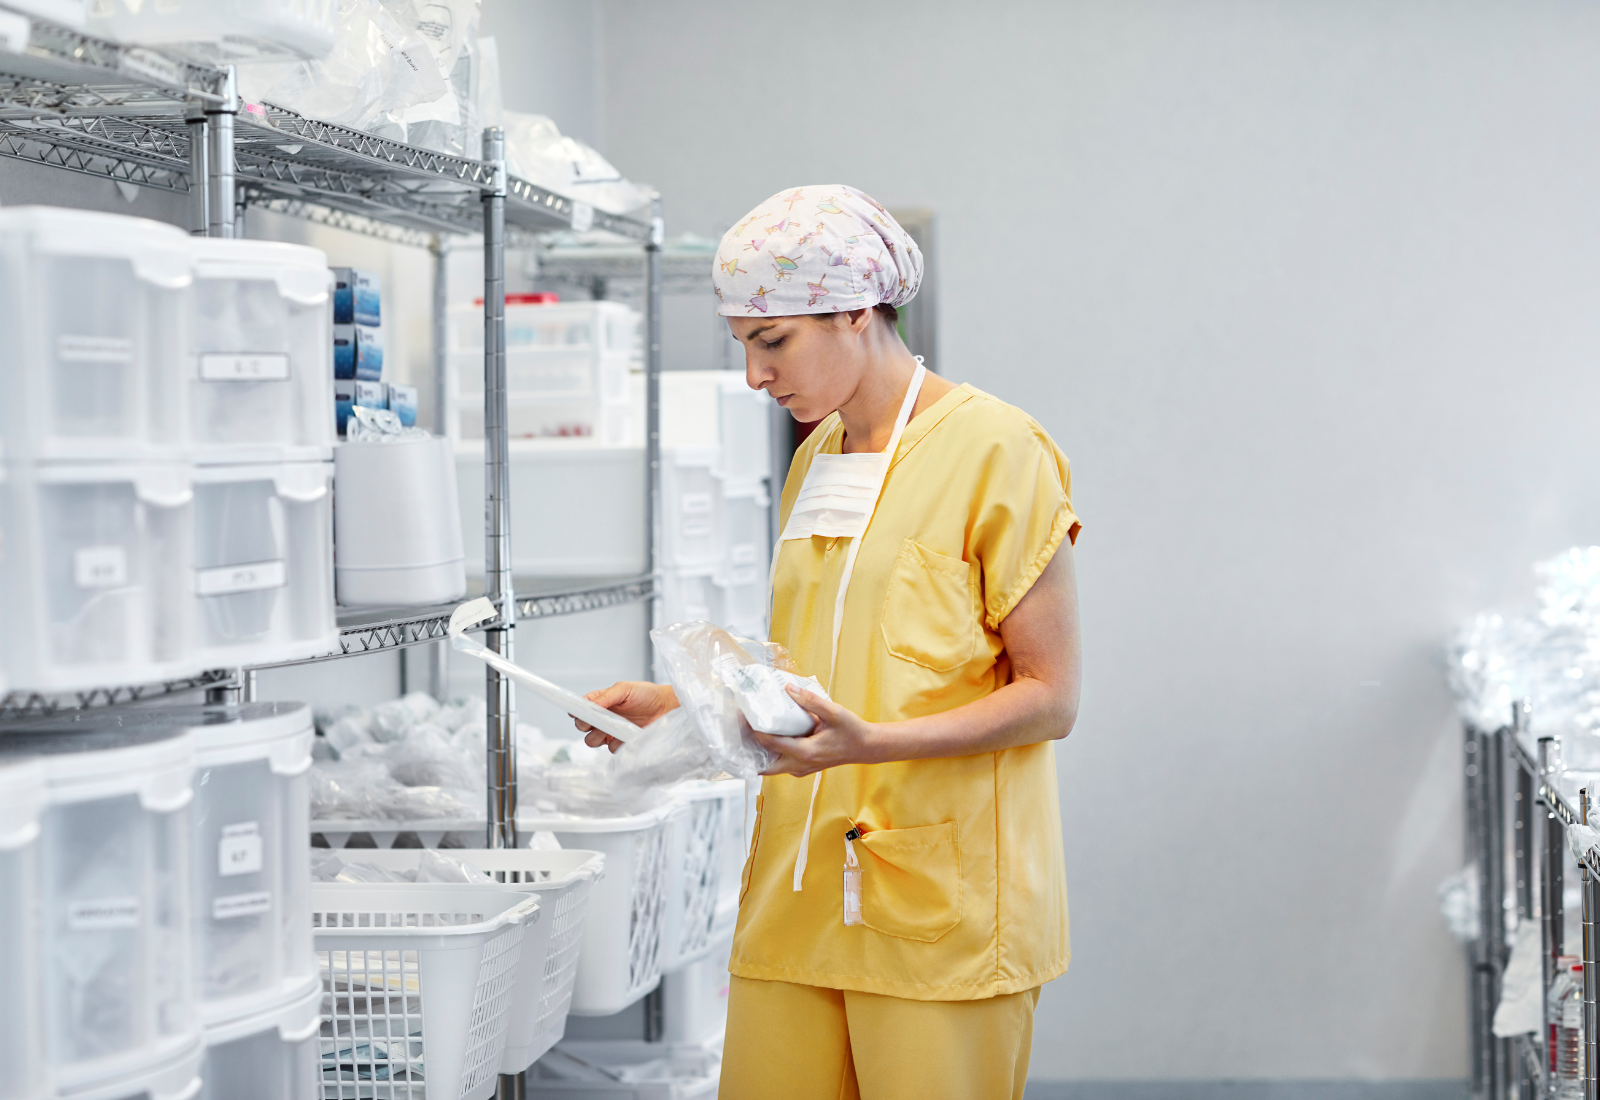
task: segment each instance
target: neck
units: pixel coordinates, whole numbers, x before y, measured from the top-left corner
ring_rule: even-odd
[[[871,362],[851,398],[838,409],[845,432],[842,448],[843,453],[877,453],[887,449],[898,414],[917,367],[914,357],[901,345]]]

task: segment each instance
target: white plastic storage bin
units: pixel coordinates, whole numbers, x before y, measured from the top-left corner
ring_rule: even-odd
[[[4,0],[0,7],[7,8],[51,22],[74,28],[82,28],[87,20],[92,0]]]
[[[139,455],[180,453],[186,421],[187,396],[173,367],[186,361],[192,271],[189,236],[175,227],[143,219],[47,207],[0,209],[0,330],[6,337],[7,370],[0,371],[0,431],[9,461],[49,458],[122,459]]]
[[[335,458],[335,575],[338,603],[347,606],[398,606],[446,603],[463,597],[466,587],[461,518],[452,444],[445,438],[419,437],[390,443],[346,442],[337,447]]]
[[[338,637],[333,593],[331,462],[196,467],[195,473],[193,554],[188,591],[196,643],[207,667],[231,667],[288,661],[337,651]]]
[[[115,1078],[80,1088],[62,1089],[53,1095],[59,1100],[194,1100],[202,1090],[201,1070],[204,1057],[204,1046],[200,1036],[196,1035],[193,1041],[182,1049],[141,1065],[136,1069]]]
[[[725,1032],[730,984],[729,962],[732,942],[731,928],[698,960],[663,974],[661,990],[663,1003],[663,1042],[709,1043],[721,1040]]]
[[[0,983],[0,1100],[40,1100],[50,1093],[43,1047],[43,987],[40,969],[41,931],[39,920],[39,853],[40,819],[44,809],[45,769],[40,762],[0,757],[0,974],[7,976]]]
[[[175,612],[185,603],[193,490],[189,467],[175,463],[120,463],[14,465],[0,481],[0,527],[6,541],[0,560],[0,606],[6,607],[6,629],[0,633],[0,661],[13,688],[67,692],[110,684],[151,682],[193,673],[203,667],[183,615]]]
[[[324,57],[334,45],[338,4],[333,0],[101,0],[93,8],[89,23],[90,31],[124,42],[173,48],[215,62]]]
[[[770,521],[771,502],[763,489],[758,487],[744,495],[730,495],[723,500],[727,542],[727,556],[719,567],[716,580],[721,596],[723,621],[718,622],[738,633],[764,639],[767,633],[768,593],[772,544]]]
[[[494,1094],[504,1051],[510,1001],[515,984],[525,926],[538,917],[538,900],[525,892],[500,886],[443,884],[313,885],[315,943],[323,974],[325,1012],[320,1046],[322,1094],[325,1099],[437,1096],[484,1100]]]
[[[570,1005],[591,889],[604,873],[605,858],[600,852],[580,851],[453,849],[450,853],[509,885],[537,894],[541,920],[526,929],[517,980],[509,1011],[506,1045],[500,1072],[504,1074],[521,1073],[562,1038]],[[419,849],[366,850],[350,856],[351,862],[365,862],[390,870],[415,870],[421,853]]]
[[[586,918],[570,1010],[575,1015],[603,1016],[618,1012],[655,988],[661,974],[663,930],[667,908],[670,822],[686,812],[682,803],[674,802],[656,809],[623,818],[585,818],[520,811],[517,820],[518,835],[530,839],[535,831],[553,831],[563,848],[600,851],[605,857],[606,875],[594,891]]]
[[[512,443],[510,450],[511,472],[513,570],[518,577],[596,577],[638,575],[645,569],[644,502],[645,471],[642,447],[610,448],[577,439]],[[484,460],[481,445],[462,445],[456,455],[465,559],[469,576],[481,577],[484,559]]]
[[[540,1100],[713,1100],[718,1094],[721,1065],[721,1044],[652,1043],[632,1040],[601,1040],[562,1042],[533,1068],[527,1079],[527,1094]]]
[[[738,780],[681,784],[673,792],[686,811],[670,820],[668,835],[668,887],[662,939],[662,971],[672,971],[706,956],[729,929],[721,924],[737,906],[737,876],[731,884],[725,882],[725,856],[730,840],[737,842],[737,833],[730,824],[742,814],[745,798],[744,782]],[[735,907],[731,912],[723,904],[730,887]]]
[[[334,436],[330,274],[324,252],[300,245],[240,239],[193,238],[195,280],[192,291],[191,332],[192,368],[187,377],[189,420],[188,435],[196,461],[261,462],[330,459]]]
[[[225,1024],[205,1028],[205,1058],[202,1071],[203,1087],[198,1100],[319,1100],[321,1094],[320,1045],[322,990],[318,982],[303,994],[284,1003]]]
[[[157,725],[120,726],[117,715],[90,713],[21,724],[0,737],[0,760],[38,756],[44,766],[47,804],[41,824],[39,902],[42,919],[46,1046],[57,1090],[73,1097],[152,1071],[161,1076],[199,1050],[200,1030],[193,976],[194,941],[190,907],[193,744],[190,735]]]
[[[720,443],[722,452],[722,473],[728,485],[752,490],[772,478],[772,422],[775,411],[787,417],[787,412],[776,405],[765,391],[750,389],[742,372],[718,372],[718,382]],[[787,471],[780,471],[780,476],[786,476]]]
[[[663,452],[661,463],[663,511],[662,524],[663,567],[673,569],[719,565],[726,557],[726,526],[723,485],[719,474],[720,448],[681,448]]]

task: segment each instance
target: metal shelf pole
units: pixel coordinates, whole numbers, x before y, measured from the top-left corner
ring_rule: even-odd
[[[440,438],[448,437],[448,279],[449,238],[444,233],[433,234],[430,250],[433,259],[432,336],[434,431]],[[448,678],[449,642],[442,640],[428,647],[428,691],[438,702],[447,703],[449,693]]]
[[[1541,847],[1542,863],[1541,886],[1542,936],[1543,958],[1542,972],[1543,1037],[1548,1043],[1553,1021],[1549,1014],[1548,995],[1556,976],[1556,960],[1565,954],[1563,893],[1564,877],[1565,826],[1557,816],[1553,806],[1547,806]],[[1553,786],[1557,777],[1559,743],[1552,737],[1541,737],[1539,741],[1538,766],[1542,784]],[[1549,1067],[1548,1051],[1543,1063]]]
[[[1583,1084],[1585,1100],[1596,1100],[1597,1068],[1595,1064],[1597,1024],[1596,1011],[1596,983],[1600,976],[1596,962],[1595,920],[1600,904],[1600,883],[1591,872],[1586,861],[1580,861],[1580,870],[1582,885],[1582,952],[1583,974]],[[1581,821],[1587,823],[1589,815],[1589,795],[1586,787],[1579,792]]]
[[[662,366],[662,250],[665,238],[661,195],[652,197],[650,235],[645,247],[646,271],[645,301],[646,353],[645,465],[646,469],[645,561],[647,575],[655,576],[659,560],[658,552],[661,541],[660,379]],[[653,596],[647,608],[645,650],[646,676],[653,679],[654,657],[649,632],[654,625],[660,597]]]
[[[509,483],[509,445],[506,395],[504,269],[506,178],[503,129],[491,127],[484,130],[483,149],[494,170],[492,185],[483,195],[485,285],[484,302],[485,594],[499,611],[498,622],[486,632],[485,646],[508,660],[514,659],[515,597],[512,570]],[[486,672],[488,790],[486,848],[516,848],[515,690],[509,679],[491,667]]]
[[[230,238],[235,236],[236,215],[234,138],[235,122],[240,106],[236,88],[235,72],[231,66],[226,69],[224,93],[220,102],[206,105],[208,147],[207,156],[209,163],[207,209],[207,236]]]
[[[185,119],[189,135],[190,171],[190,230],[192,235],[206,236],[210,229],[209,205],[210,191],[210,178],[208,153],[209,141],[207,118],[201,105],[195,104]]]

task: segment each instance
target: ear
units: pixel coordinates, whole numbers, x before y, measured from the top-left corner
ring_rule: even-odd
[[[873,308],[846,310],[843,315],[847,319],[847,324],[854,334],[859,336],[865,333],[873,320]]]

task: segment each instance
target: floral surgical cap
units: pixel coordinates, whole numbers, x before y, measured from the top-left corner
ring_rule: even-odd
[[[916,295],[924,271],[921,250],[887,210],[862,191],[845,185],[812,185],[781,192],[756,207],[722,237],[712,278],[721,316],[780,316],[837,312],[884,304],[902,306]]]

